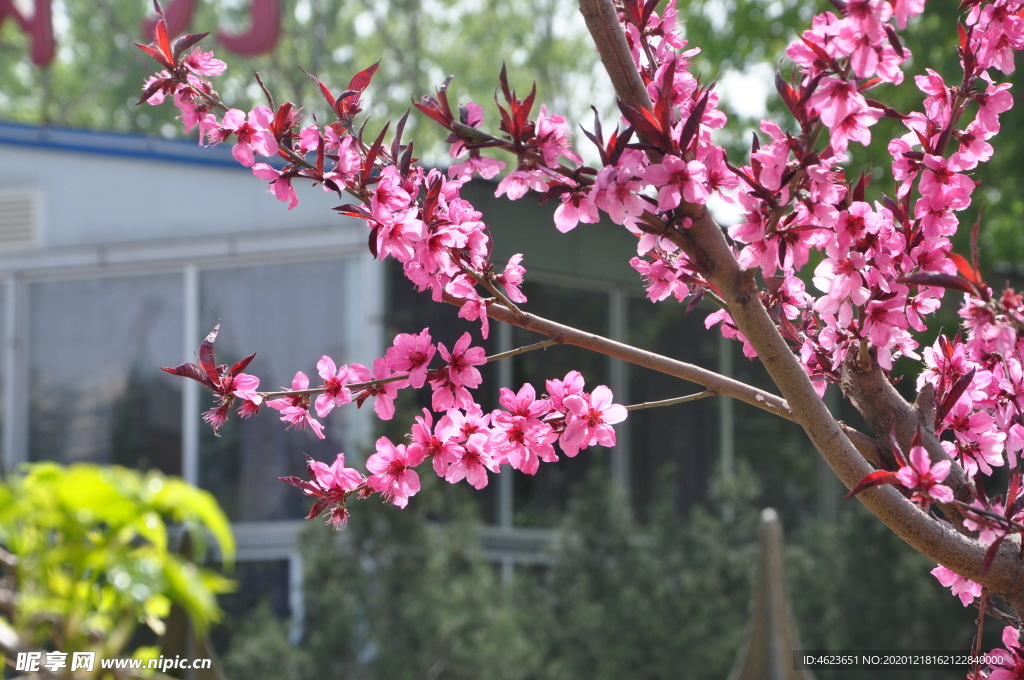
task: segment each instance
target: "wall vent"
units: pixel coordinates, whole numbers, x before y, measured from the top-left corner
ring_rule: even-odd
[[[0,250],[21,249],[37,245],[38,227],[40,215],[38,196],[36,192],[28,189],[18,189],[14,190],[0,190]]]

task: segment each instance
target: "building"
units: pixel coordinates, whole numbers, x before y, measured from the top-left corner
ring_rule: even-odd
[[[325,461],[341,450],[357,461],[364,457],[375,433],[372,415],[352,408],[338,409],[328,419],[326,441],[285,429],[272,412],[225,426],[219,438],[198,418],[211,402],[198,384],[157,370],[191,360],[200,341],[219,320],[218,361],[227,363],[257,350],[252,369],[266,388],[289,385],[296,369],[315,377],[315,364],[321,355],[368,364],[381,355],[395,332],[417,332],[426,325],[449,345],[463,331],[454,309],[425,303],[393,269],[372,260],[367,251],[365,225],[331,211],[339,199],[317,189],[302,191],[299,208],[289,212],[222,147],[207,150],[190,142],[0,123],[0,335],[3,339],[0,426],[4,469],[35,460],[84,461],[159,469],[207,489],[216,496],[235,525],[242,583],[256,590],[275,589],[294,614],[301,614],[301,569],[296,537],[309,506],[303,497],[275,477],[304,474],[303,451]],[[506,570],[521,562],[539,562],[573,483],[592,465],[602,464],[642,514],[656,482],[676,484],[682,506],[702,497],[712,468],[744,455],[768,477],[787,478],[786,464],[757,462],[765,445],[800,452],[793,428],[723,399],[634,413],[620,429],[618,447],[545,466],[536,477],[500,474],[480,495],[487,554]],[[493,187],[483,182],[466,190],[493,227],[499,256],[525,252],[530,311],[755,382],[754,364],[733,357],[733,347],[703,330],[703,314],[685,314],[670,303],[652,307],[627,261],[636,241],[610,224],[582,227],[563,237],[553,229],[548,211],[526,200],[511,204],[493,198]],[[698,391],[689,385],[567,347],[555,347],[491,367],[483,389],[563,377],[569,368],[582,369],[589,385],[609,384],[621,404],[661,399]],[[487,351],[502,351],[540,339],[517,329],[497,325]],[[792,485],[780,502],[808,503],[799,485]],[[417,405],[405,403],[406,425],[411,424]]]

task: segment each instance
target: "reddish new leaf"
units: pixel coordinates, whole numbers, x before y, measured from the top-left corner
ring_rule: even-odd
[[[447,130],[453,121],[452,117],[434,107],[418,102],[414,102],[413,104],[418,110],[438,123]]]
[[[192,363],[185,363],[173,368],[169,367],[161,367],[162,370],[171,374],[191,379],[212,390],[216,390],[216,385],[208,378],[205,372],[196,365]]]
[[[970,372],[965,375],[960,377],[946,395],[941,404],[937,407],[935,417],[935,424],[937,428],[941,423],[970,385],[976,372],[976,368],[972,368]]]
[[[885,485],[890,485],[898,483],[898,479],[895,473],[882,470],[877,470],[870,473],[863,478],[858,483],[844,498],[851,498],[869,489]]]
[[[220,323],[218,322],[215,327],[206,337],[201,344],[198,352],[199,364],[211,381],[216,382],[219,380],[219,373],[215,362],[214,349],[215,341],[219,331]]]
[[[140,43],[133,43],[138,47],[167,69],[172,69],[174,66],[174,62],[165,58],[163,54],[156,48],[151,45],[144,45]]]
[[[684,152],[689,148],[690,144],[696,133],[702,120],[709,98],[711,88],[709,87],[697,103],[683,127],[679,139],[679,144],[680,150]]]
[[[363,165],[362,172],[362,179],[365,183],[371,176],[376,158],[381,152],[384,138],[387,132],[390,122],[384,125],[384,127],[366,154],[366,158]]]
[[[159,49],[165,60],[165,63],[172,67],[175,63],[173,52],[169,39],[166,24],[162,15],[156,24],[154,35],[156,47]]]
[[[240,360],[233,365],[229,371],[229,375],[233,377],[243,372],[255,357],[257,353],[254,353]]]
[[[336,100],[330,91],[330,89],[319,79],[308,72],[300,66],[300,70],[312,79],[314,80],[331,109],[335,111]]]
[[[358,92],[363,92],[370,83],[381,61],[379,60],[370,66],[354,75],[349,84],[347,89]]]
[[[173,46],[173,58],[175,63],[185,51],[197,43],[206,36],[208,35],[208,32],[193,34],[188,34],[180,37],[175,40]]]
[[[624,103],[621,99],[616,99],[621,112],[637,133],[642,142],[653,143],[662,138],[663,136],[656,119],[654,119],[650,111],[645,108],[636,109]]]
[[[966,279],[980,288],[985,287],[979,272],[962,256],[952,251],[949,256],[956,266],[961,275]]]

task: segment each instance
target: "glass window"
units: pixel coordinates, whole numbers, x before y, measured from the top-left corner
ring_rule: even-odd
[[[719,400],[712,398],[672,406],[644,409],[630,413],[631,495],[637,511],[643,516],[660,491],[670,492],[681,510],[703,499],[709,477],[717,463],[719,454]],[[638,347],[717,371],[718,338],[715,331],[707,332],[702,325],[709,310],[702,306],[687,315],[685,306],[666,301],[655,305],[645,298],[634,298],[628,309],[628,341]],[[636,366],[629,366],[630,399],[636,403],[667,399],[700,392],[701,386]]]
[[[586,448],[573,458],[564,457],[556,445],[560,459],[558,463],[542,464],[534,477],[514,472],[514,496],[515,524],[522,526],[555,526],[561,521],[574,485],[581,481],[593,465],[607,465],[607,450],[599,447]],[[531,382],[539,397],[546,392],[545,381],[549,379],[563,379],[570,370],[580,370],[585,380],[585,389],[589,391],[601,384],[609,385],[611,361],[602,355],[576,347],[555,345],[542,350],[533,351],[514,358],[513,383],[509,387],[515,391],[525,382]],[[523,289],[529,300],[523,308],[532,313],[579,329],[609,335],[609,297],[606,293],[559,285],[527,284]],[[517,328],[513,332],[513,348],[544,340],[542,336]]]
[[[29,288],[29,331],[28,352],[30,393],[29,448],[30,460],[54,460],[66,463],[82,461],[158,469],[169,474],[181,474],[181,379],[160,371],[159,366],[175,366],[181,360],[182,288],[180,275],[166,274],[33,282]]]
[[[222,323],[216,349],[217,362],[230,364],[255,351],[258,355],[246,371],[260,377],[262,391],[291,386],[296,370],[306,373],[313,387],[321,382],[315,366],[322,355],[331,356],[339,365],[352,361],[347,336],[364,321],[353,317],[346,300],[351,290],[358,290],[357,267],[344,260],[263,265],[202,272],[200,284],[200,327],[205,335],[218,321]],[[345,421],[354,415],[354,406],[337,409],[324,420],[326,440],[317,439],[310,431],[288,430],[273,409],[264,406],[258,414],[243,422],[233,413],[217,438],[204,423],[200,440],[200,485],[213,493],[233,521],[252,521],[302,518],[311,504],[292,487],[281,482],[276,477],[289,475],[306,476],[304,452],[323,462],[332,462],[337,453],[344,451],[350,462],[362,462],[367,452],[347,448]],[[202,395],[203,411],[210,407],[209,395]]]

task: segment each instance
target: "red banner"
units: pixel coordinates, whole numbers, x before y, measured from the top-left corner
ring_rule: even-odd
[[[249,11],[249,29],[240,34],[232,34],[218,30],[216,36],[227,50],[245,56],[252,56],[269,52],[275,48],[281,29],[280,0],[252,0]],[[31,44],[30,55],[33,63],[39,66],[47,66],[53,61],[56,50],[52,19],[51,0],[34,0],[34,12],[29,16],[17,9],[13,0],[0,0],[0,28],[9,17],[20,30],[28,36]],[[197,5],[196,0],[170,0],[164,3],[164,11],[169,31],[173,36],[186,32],[191,24]],[[140,27],[142,34],[140,42],[149,42],[153,34],[155,20],[145,20]]]

